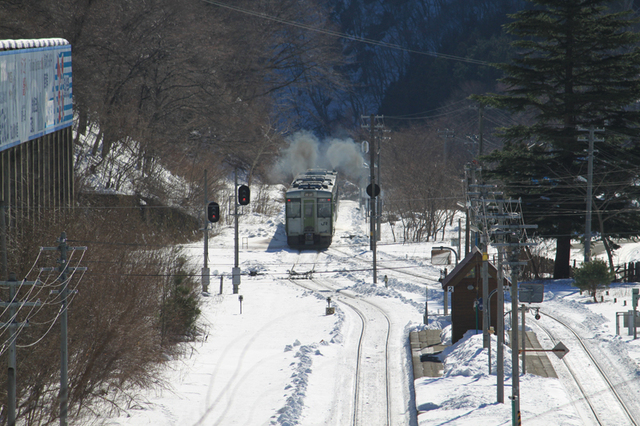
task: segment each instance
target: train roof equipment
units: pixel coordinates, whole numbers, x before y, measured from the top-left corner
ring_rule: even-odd
[[[292,183],[290,189],[293,190],[297,189],[310,190],[320,190],[325,189],[332,190],[336,183],[337,175],[337,171],[330,171],[319,169],[310,169],[305,172],[298,175]]]

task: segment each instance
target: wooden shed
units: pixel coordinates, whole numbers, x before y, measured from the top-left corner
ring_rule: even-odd
[[[475,246],[472,251],[442,280],[442,290],[452,290],[451,299],[452,344],[463,337],[465,332],[469,330],[483,330],[483,316],[481,311],[476,311],[475,304],[482,299],[482,252]],[[497,268],[489,261],[488,266],[488,274],[489,294],[497,288]],[[490,327],[497,328],[497,298],[494,294],[490,299]],[[504,278],[504,285],[511,285],[508,280]],[[487,305],[486,300],[483,305]]]

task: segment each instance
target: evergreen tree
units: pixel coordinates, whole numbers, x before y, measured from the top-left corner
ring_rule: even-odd
[[[574,285],[583,291],[588,291],[590,295],[594,298],[594,303],[597,303],[597,289],[608,288],[615,277],[615,275],[609,271],[605,262],[601,260],[595,260],[584,264],[579,268],[575,270],[574,277],[575,280]]]
[[[523,199],[523,212],[527,223],[538,224],[540,236],[557,239],[557,246],[554,278],[565,278],[570,276],[570,240],[584,231],[586,206],[587,142],[579,140],[587,134],[580,129],[593,126],[606,128],[606,132],[596,135],[606,140],[597,144],[594,165],[594,210],[600,232],[606,238],[640,234],[640,217],[633,204],[640,194],[635,183],[638,176],[637,164],[640,157],[640,112],[631,106],[640,99],[640,35],[630,29],[639,22],[627,11],[613,13],[609,7],[613,2],[605,0],[529,0],[535,7],[512,15],[513,21],[504,28],[519,39],[513,43],[519,52],[511,63],[495,65],[506,74],[501,80],[507,86],[504,93],[476,97],[480,102],[515,112],[528,113],[531,122],[500,129],[505,142],[503,150],[494,152],[484,159],[495,166],[487,174],[502,181],[508,194]]]

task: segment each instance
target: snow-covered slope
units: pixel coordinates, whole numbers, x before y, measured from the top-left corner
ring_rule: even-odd
[[[209,266],[213,275],[209,294],[202,294],[202,327],[205,332],[200,340],[190,345],[184,358],[170,361],[162,375],[169,386],[139,391],[138,405],[125,407],[118,416],[95,419],[95,424],[115,425],[335,425],[344,417],[335,408],[341,399],[351,398],[350,388],[343,386],[344,380],[354,374],[352,365],[347,361],[356,333],[354,320],[343,305],[336,303],[336,315],[325,315],[326,293],[308,290],[288,281],[288,272],[295,264],[298,271],[314,268],[317,276],[341,283],[344,289],[387,310],[395,333],[393,347],[406,361],[406,380],[397,380],[393,390],[404,398],[404,409],[394,414],[392,425],[428,425],[511,424],[511,405],[508,398],[504,404],[496,403],[496,376],[488,374],[486,350],[482,349],[482,337],[468,334],[444,355],[445,372],[442,378],[412,380],[406,347],[408,330],[421,327],[426,294],[428,298],[430,328],[447,327],[448,319],[442,315],[442,293],[437,282],[441,270],[429,262],[430,246],[450,243],[392,244],[391,230],[385,229],[378,253],[378,284],[373,284],[366,225],[356,202],[344,201],[340,207],[338,231],[332,247],[318,256],[314,264],[301,263],[297,252],[286,247],[281,214],[276,217],[241,216],[240,237],[245,244],[240,251],[240,263],[243,273],[254,272],[253,276],[243,274],[239,294],[232,294],[229,275],[234,261],[233,228],[228,228],[209,242]],[[612,365],[631,378],[638,375],[639,346],[629,335],[615,336],[615,312],[629,308],[621,305],[631,291],[623,286],[614,287],[603,303],[594,304],[571,288],[569,282],[560,282],[548,287],[542,308],[582,323],[583,332],[610,355]],[[527,374],[520,378],[522,419],[525,424],[550,425],[579,425],[585,423],[574,402],[579,397],[570,393],[560,379],[541,378]],[[186,248],[196,269],[202,265],[202,243]],[[505,348],[505,396],[510,395],[510,351]],[[383,275],[388,275],[388,286],[384,284]],[[219,295],[221,276],[223,289]]]

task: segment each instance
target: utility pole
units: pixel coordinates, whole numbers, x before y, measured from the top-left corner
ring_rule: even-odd
[[[604,142],[604,139],[595,139],[595,132],[604,132],[604,129],[600,128],[598,129],[591,125],[588,130],[580,128],[577,130],[582,131],[588,131],[589,133],[588,139],[581,137],[578,138],[579,141],[588,141],[588,173],[587,184],[586,207],[587,212],[586,216],[585,227],[584,258],[584,262],[587,263],[590,261],[591,249],[591,232],[592,210],[592,197],[593,175],[593,164],[594,142]]]
[[[496,373],[497,385],[497,403],[504,403],[504,280],[502,264],[503,260],[502,252],[502,248],[498,246],[497,277],[497,326],[496,330],[497,338],[497,369]],[[498,221],[499,225],[504,224],[503,216],[504,212],[504,207],[503,203],[498,203],[499,209],[499,217]],[[498,242],[504,242],[503,237],[498,237]]]
[[[240,270],[239,265],[239,239],[238,208],[238,186],[237,167],[234,172],[234,216],[235,220],[234,239],[235,243],[234,250],[234,266],[232,270],[232,276],[233,294],[237,294],[239,290],[239,286],[241,282]]]
[[[512,247],[510,252],[511,276],[511,294],[512,304],[511,311],[512,315],[511,326],[511,336],[512,366],[512,393],[511,397],[512,403],[512,426],[519,426],[520,411],[519,372],[518,323],[518,287],[517,283],[518,265],[518,248]]]
[[[61,332],[61,381],[59,398],[60,402],[60,426],[67,426],[68,404],[68,298],[70,291],[68,287],[69,283],[68,274],[69,271],[83,271],[87,269],[83,267],[78,267],[72,268],[67,266],[67,252],[70,250],[86,250],[86,247],[71,247],[67,245],[67,237],[65,232],[62,232],[57,247],[42,247],[42,250],[57,250],[61,253],[58,261],[59,265],[57,269],[59,273],[58,280],[61,284],[62,290],[58,291],[61,296],[61,312],[60,316]],[[42,268],[43,271],[52,271],[57,268]]]
[[[376,206],[381,210],[381,204],[378,204],[379,181],[380,177],[379,162],[379,154],[378,157],[378,179],[376,180],[375,172],[376,164],[376,156],[380,151],[380,144],[376,145],[376,137],[375,130],[376,128],[384,132],[384,124],[376,124],[377,119],[383,120],[383,116],[376,116],[372,113],[369,117],[369,127],[370,140],[369,144],[370,164],[370,174],[369,185],[367,192],[371,191],[369,200],[370,218],[370,246],[373,256],[373,283],[377,284],[377,250],[376,243],[379,239],[380,233],[380,214]],[[361,120],[366,120],[368,116],[361,116]],[[366,128],[365,123],[360,126]],[[380,138],[382,141],[382,133]]]
[[[8,411],[8,426],[15,426],[16,422],[16,347],[17,331],[18,327],[22,328],[27,326],[29,323],[18,323],[17,318],[18,308],[25,306],[32,306],[30,307],[40,306],[40,302],[22,302],[17,299],[17,289],[22,286],[41,285],[40,281],[17,281],[15,273],[9,273],[9,279],[5,281],[0,281],[0,285],[4,286],[8,286],[10,291],[9,302],[0,302],[0,307],[9,308],[9,319],[7,323],[0,323],[0,327],[4,328],[8,327],[10,332],[9,341],[8,358],[7,383]]]
[[[377,147],[377,184],[380,189],[382,187],[381,182],[381,152],[382,146],[384,141],[391,138],[384,136],[384,132],[390,132],[384,128],[384,116],[376,116],[377,123],[375,127],[379,130],[379,141]],[[378,195],[377,200],[378,205],[377,210],[377,222],[376,236],[378,242],[381,238],[381,230],[382,210],[383,204],[382,197]]]
[[[370,245],[373,255],[373,283],[377,284],[376,246],[376,242],[377,238],[376,233],[376,200],[375,187],[376,183],[375,178],[375,164],[376,148],[374,128],[374,123],[375,117],[372,113],[370,116],[370,137],[371,141],[370,152],[370,182],[372,195],[370,198],[371,211],[370,226]]]
[[[488,307],[489,303],[488,251],[489,235],[490,224],[496,220],[496,216],[488,214],[487,209],[488,204],[493,204],[496,200],[489,199],[487,195],[494,194],[500,194],[496,192],[489,192],[489,189],[495,188],[495,185],[488,185],[474,184],[469,186],[479,192],[470,192],[469,194],[471,205],[475,203],[479,212],[474,215],[476,220],[475,226],[479,229],[478,225],[482,224],[482,230],[480,237],[480,247],[482,254],[482,266],[481,270],[482,284],[482,304],[483,308],[482,313],[483,322],[482,326],[483,332],[483,348],[489,349],[489,363],[490,361],[490,338],[489,329],[491,317]]]
[[[489,310],[489,298],[488,265],[488,230],[485,230],[482,237],[483,238],[482,249],[482,282],[483,312],[483,347],[489,349],[488,353],[489,355],[489,371],[491,368],[490,358],[491,356],[490,346],[491,342],[489,331],[491,316]]]
[[[513,210],[512,204],[520,205],[520,201],[505,200],[499,192],[493,192],[497,195],[494,200],[484,198],[485,193],[483,189],[481,200],[483,203],[482,212],[475,215],[478,221],[482,221],[487,240],[490,234],[495,237],[494,246],[498,249],[497,278],[497,287],[495,291],[497,295],[496,331],[497,339],[497,403],[504,403],[504,282],[503,265],[511,266],[513,275],[512,280],[512,304],[515,299],[515,318],[512,310],[512,336],[511,343],[516,369],[518,364],[517,296],[517,268],[527,262],[518,262],[517,254],[521,246],[536,244],[520,242],[520,233],[526,229],[537,228],[537,225],[525,225],[521,223],[522,217],[521,213]],[[512,397],[512,401],[518,401],[519,395],[517,372],[514,372],[514,393]],[[511,256],[510,262],[503,262],[503,248],[510,250]],[[491,345],[489,340],[488,349],[489,373],[491,373]],[[491,314],[487,308],[483,321],[489,322]],[[514,412],[519,412],[519,401],[518,406],[514,406]],[[476,187],[483,188],[491,185],[476,185]],[[483,305],[489,307],[488,299]],[[490,209],[497,210],[493,214]]]
[[[518,261],[518,255],[521,247],[529,245],[536,245],[533,243],[527,243],[520,241],[526,229],[536,229],[538,225],[526,225],[514,221],[522,218],[519,214],[512,217],[511,223],[496,225],[495,229],[504,231],[504,235],[507,236],[507,242],[495,245],[507,248],[509,255],[509,260],[503,264],[511,267],[511,298],[512,302],[511,311],[511,333],[512,369],[512,393],[511,397],[512,403],[512,425],[516,426],[520,425],[519,357],[518,322],[518,274],[519,268],[527,263]],[[519,205],[520,200],[516,201]],[[522,333],[526,332],[523,328]]]
[[[207,215],[208,209],[207,176],[207,168],[204,171],[204,218],[203,222],[204,240],[204,262],[203,267],[201,272],[201,276],[203,292],[206,293],[208,292],[209,283],[210,279],[210,274],[208,266],[208,225],[209,223]]]
[[[8,278],[7,272],[8,270],[7,249],[6,238],[7,231],[6,222],[6,212],[4,200],[0,198],[0,251],[1,255],[0,266],[1,264],[0,278],[6,281]]]
[[[522,321],[521,325],[522,335],[522,355],[521,359],[522,365],[522,375],[526,374],[526,338],[525,327],[526,309],[526,305],[523,303],[521,306],[522,314],[521,321]]]
[[[375,237],[376,241],[380,241],[381,237],[381,227],[382,207],[382,203],[381,198],[382,197],[378,196],[374,199],[377,205],[376,210],[377,214],[375,223],[376,221]],[[377,146],[377,151],[376,155],[377,163],[377,170],[376,185],[380,188],[381,172],[381,149],[383,138],[382,130],[380,127],[380,133],[379,140]]]
[[[478,219],[475,211],[474,210],[477,206],[477,197],[481,194],[478,192],[471,192],[472,187],[478,187],[476,174],[482,171],[481,167],[470,163],[464,166],[465,177],[464,181],[466,185],[464,189],[466,194],[465,206],[466,210],[465,241],[465,250],[464,255],[465,257],[471,251],[472,247],[478,245],[478,231],[476,225]],[[475,229],[472,235],[472,228],[476,228]]]
[[[477,158],[483,155],[484,151],[483,146],[484,148],[484,118],[485,108],[491,109],[491,106],[487,106],[481,102],[476,106],[470,106],[471,109],[478,109],[478,122],[479,130],[478,139]]]
[[[478,157],[482,156],[483,154],[483,139],[484,117],[484,104],[481,103],[478,108],[479,122],[479,138],[478,153]]]
[[[439,130],[437,131],[438,135],[444,139],[443,156],[443,165],[446,166],[447,164],[448,148],[447,139],[455,137],[454,131],[449,129],[444,129],[443,131]]]

